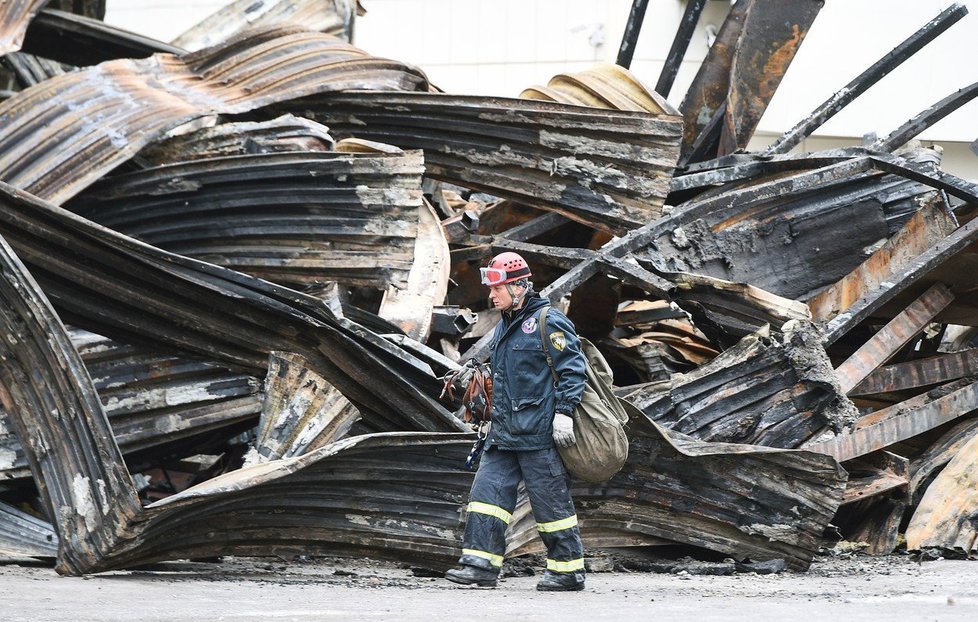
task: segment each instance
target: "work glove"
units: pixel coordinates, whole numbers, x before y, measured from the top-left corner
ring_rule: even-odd
[[[576,443],[576,439],[573,428],[573,418],[567,414],[558,412],[555,415],[553,423],[553,439],[557,446],[566,448]]]

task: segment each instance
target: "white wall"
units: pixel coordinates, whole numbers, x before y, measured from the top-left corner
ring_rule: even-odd
[[[369,13],[356,22],[356,44],[373,54],[411,62],[425,70],[432,81],[448,92],[514,96],[528,86],[546,83],[554,74],[583,69],[595,62],[614,62],[632,0],[361,0]],[[844,85],[950,4],[949,0],[827,0],[758,128],[760,136],[775,136],[788,129]],[[966,1],[972,12],[821,127],[814,136],[834,143],[858,145],[866,132],[884,135],[921,110],[978,78],[978,0]],[[106,21],[167,41],[226,3],[221,0],[109,0]],[[676,0],[651,0],[632,64],[633,73],[654,87],[686,3]],[[978,137],[978,102],[970,103],[921,135],[922,140],[956,144],[946,146],[945,169],[978,180],[978,158],[966,146]],[[677,106],[707,51],[707,26],[718,28],[730,4],[724,0],[713,0],[708,4],[669,98]]]

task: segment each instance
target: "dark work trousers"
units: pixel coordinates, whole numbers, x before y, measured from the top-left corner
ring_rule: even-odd
[[[527,451],[508,451],[492,447],[483,454],[470,493],[460,563],[496,571],[502,566],[505,549],[505,532],[515,508],[519,482],[524,481],[532,511],[539,531],[547,549],[547,569],[559,573],[584,573],[583,551],[576,514],[569,490],[570,478],[556,448]]]

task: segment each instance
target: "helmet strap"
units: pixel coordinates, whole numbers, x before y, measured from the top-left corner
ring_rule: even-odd
[[[523,285],[523,291],[518,294],[514,291],[514,283],[507,283],[506,285],[507,291],[511,297],[512,302],[507,311],[511,311],[517,309],[520,305],[523,298],[529,290],[529,288]]]

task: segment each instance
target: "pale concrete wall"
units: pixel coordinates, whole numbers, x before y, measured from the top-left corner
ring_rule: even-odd
[[[434,83],[449,92],[514,96],[527,86],[546,83],[555,73],[579,71],[596,62],[614,62],[632,0],[362,0],[369,13],[357,22],[355,43],[375,55],[407,61],[423,68]],[[789,128],[949,4],[948,0],[827,0],[759,126],[761,136],[775,136]],[[978,4],[978,0],[966,1],[973,12],[822,126],[804,147],[820,144],[859,144],[865,133],[887,134],[911,116],[959,88],[978,80]],[[109,0],[106,21],[167,41],[228,2],[220,0]],[[680,0],[651,0],[632,64],[633,73],[650,86],[655,84],[685,6]],[[946,169],[978,181],[978,159],[967,146],[978,137],[978,102],[972,102],[920,136],[944,145]],[[720,25],[730,3],[712,0],[707,6],[669,99],[678,106],[708,48],[708,32]]]

